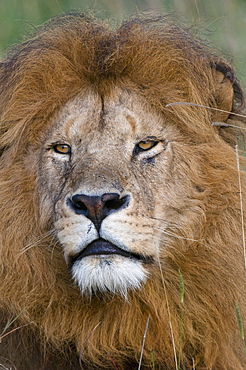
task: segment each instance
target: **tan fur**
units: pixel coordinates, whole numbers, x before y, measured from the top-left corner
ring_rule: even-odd
[[[3,337],[0,346],[0,363],[20,369],[55,369],[104,368],[137,369],[146,322],[150,319],[144,347],[142,368],[151,368],[151,355],[155,356],[155,369],[175,369],[174,351],[180,360],[182,369],[246,370],[246,358],[236,316],[236,303],[240,309],[242,321],[246,323],[245,274],[238,175],[234,146],[240,129],[212,126],[215,121],[240,126],[244,126],[233,115],[187,105],[165,106],[175,102],[190,102],[230,111],[241,111],[243,104],[242,92],[231,66],[213,51],[196,40],[186,31],[172,24],[164,17],[136,17],[126,22],[114,32],[106,25],[78,13],[63,16],[49,22],[30,39],[13,49],[1,64],[0,88],[0,149],[2,153],[0,164],[0,208],[1,212],[0,237],[0,294],[1,322],[4,328],[10,317],[17,318],[8,331],[16,327],[24,326]],[[122,214],[108,217],[105,228],[128,246],[131,251],[152,257],[152,261],[145,266],[149,276],[139,289],[129,291],[126,300],[117,294],[94,294],[90,298],[82,296],[68,271],[64,257],[75,252],[58,241],[59,228],[70,231],[73,223],[66,214],[64,193],[83,188],[92,193],[104,189],[111,191],[116,188],[131,195],[132,202]],[[67,141],[75,137],[80,151],[69,169],[53,156],[46,145],[57,136]],[[154,134],[167,143],[151,161],[144,157],[132,155],[134,144]],[[180,300],[180,273],[184,283],[184,304]],[[183,336],[180,345],[181,315]]]

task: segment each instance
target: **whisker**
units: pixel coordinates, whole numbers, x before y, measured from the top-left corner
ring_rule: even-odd
[[[53,244],[53,242],[55,239],[55,230],[53,229],[47,232],[42,235],[41,235],[28,244],[23,247],[19,255],[20,256],[22,255],[32,248],[34,248],[40,246],[40,242],[41,243],[47,239],[48,237],[52,236],[52,238],[50,244]]]
[[[175,237],[175,238],[189,241],[198,242],[204,242],[204,239],[195,239],[182,236],[178,235],[174,233],[168,232],[167,231],[162,229],[158,227],[154,227],[155,230],[160,231],[164,234],[165,234],[169,236]]]
[[[148,217],[148,219],[152,220],[156,220],[160,222],[165,223],[167,225],[169,226],[167,227],[176,227],[180,228],[180,223],[173,221],[167,221],[163,219],[156,217]],[[190,230],[189,229],[191,228],[187,227],[186,227],[182,225],[182,229]]]

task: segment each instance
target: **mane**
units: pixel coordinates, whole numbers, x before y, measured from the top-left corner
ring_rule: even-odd
[[[1,147],[9,146],[10,142],[16,142],[23,130],[28,129],[28,122],[33,128],[33,120],[44,122],[58,108],[84,88],[92,85],[103,90],[107,89],[108,83],[122,83],[126,88],[133,89],[147,98],[149,102],[163,111],[166,105],[177,101],[188,101],[198,104],[220,107],[220,103],[216,99],[213,83],[213,75],[215,70],[219,70],[232,82],[235,94],[234,111],[241,110],[243,103],[243,92],[235,76],[234,70],[227,62],[208,47],[204,46],[187,31],[171,23],[166,16],[152,17],[140,17],[124,22],[118,30],[111,31],[108,25],[79,13],[72,13],[55,18],[39,29],[35,35],[30,39],[17,46],[7,54],[7,58],[1,63],[1,102],[2,132],[6,132],[1,141]],[[189,115],[195,110],[185,107],[181,107],[174,112]],[[202,112],[210,117],[213,112]],[[208,133],[205,126],[204,137]],[[198,115],[203,114],[198,109]],[[197,128],[192,126],[191,131]]]
[[[0,307],[6,314],[4,321],[8,320],[9,311],[16,318],[16,326],[26,325],[16,333],[23,346],[23,354],[30,344],[27,338],[41,337],[41,344],[36,347],[49,358],[55,353],[75,354],[74,346],[85,364],[109,367],[114,360],[120,370],[138,359],[142,346],[143,332],[150,317],[143,360],[146,367],[150,364],[152,349],[159,368],[174,369],[174,346],[177,354],[182,346],[182,368],[194,365],[209,369],[216,362],[216,369],[243,369],[243,349],[235,309],[238,304],[243,323],[246,319],[244,252],[242,242],[242,228],[236,157],[234,149],[238,137],[244,137],[245,121],[232,113],[243,113],[244,99],[242,90],[231,65],[212,49],[193,37],[188,30],[175,25],[165,16],[138,16],[124,22],[115,31],[104,21],[99,21],[80,13],[72,13],[55,18],[39,29],[33,36],[10,50],[0,65],[0,207],[2,219],[0,226],[1,275],[0,292]],[[197,218],[203,218],[204,223],[195,231],[185,218],[183,224],[173,227],[165,257],[153,273],[153,277],[142,290],[129,293],[128,301],[123,301],[119,296],[93,297],[89,300],[81,296],[77,287],[72,285],[62,253],[56,239],[50,214],[45,214],[45,199],[41,209],[36,183],[38,163],[29,159],[28,153],[37,151],[44,134],[58,110],[81,91],[93,88],[103,95],[109,94],[112,86],[119,86],[127,91],[134,91],[178,126],[185,137],[189,137],[191,147],[197,147],[197,163],[187,154],[187,175],[195,179],[201,188],[211,188],[209,205],[202,191],[200,207],[197,211]],[[227,111],[227,89],[222,93],[215,83],[218,70],[233,88],[234,100],[228,114],[190,105],[166,105],[177,102],[188,102]],[[185,287],[185,305],[180,299],[180,273]],[[229,126],[211,127],[211,122],[224,122]],[[13,347],[3,344],[4,356]],[[180,323],[182,314],[182,337],[180,345]],[[218,131],[218,139],[214,141],[214,130]],[[198,353],[203,353],[203,360],[199,359]],[[242,195],[246,189],[242,183]],[[231,334],[232,326],[236,330]]]

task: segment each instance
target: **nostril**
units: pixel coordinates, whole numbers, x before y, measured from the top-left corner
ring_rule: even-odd
[[[87,207],[81,198],[81,195],[79,194],[75,194],[77,195],[72,196],[71,200],[69,201],[70,205],[72,208],[76,213],[80,213],[84,214],[87,213],[88,210]]]
[[[105,208],[106,208],[108,212],[113,211],[115,211],[123,208],[127,206],[129,202],[129,196],[127,196],[127,195],[121,198],[120,199],[120,195],[116,193],[110,193],[106,194],[103,194],[102,197],[102,201],[104,202]]]

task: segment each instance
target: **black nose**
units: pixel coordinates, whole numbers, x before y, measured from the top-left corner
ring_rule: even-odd
[[[121,198],[119,194],[115,193],[106,193],[100,196],[90,196],[83,194],[77,194],[73,195],[70,201],[70,205],[76,214],[82,214],[91,220],[95,225],[97,229],[99,229],[104,218],[113,212],[119,211],[127,206],[129,202],[129,196],[127,195]]]

